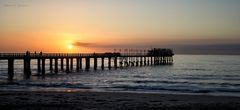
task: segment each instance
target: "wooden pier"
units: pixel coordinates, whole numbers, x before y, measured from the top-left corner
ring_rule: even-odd
[[[73,69],[74,64],[73,60],[75,60],[76,71],[82,70],[83,64],[83,59],[85,59],[85,69],[87,72],[90,68],[90,59],[93,59],[93,69],[97,71],[98,63],[98,59],[101,59],[101,69],[104,70],[105,66],[105,59],[107,59],[108,63],[108,69],[115,68],[115,69],[119,68],[135,66],[161,65],[169,65],[173,64],[173,51],[170,49],[156,49],[156,48],[149,50],[147,54],[130,53],[132,54],[127,53],[94,53],[90,54],[72,53],[32,53],[28,52],[24,53],[0,53],[0,60],[7,60],[8,62],[8,80],[12,80],[14,76],[14,60],[23,60],[24,64],[23,65],[23,71],[25,79],[29,79],[31,75],[31,60],[35,59],[37,62],[37,70],[39,74],[44,75],[45,75],[46,71],[46,61],[48,58],[49,64],[49,70],[57,74],[59,71],[64,71],[68,73],[74,70]],[[60,59],[60,69],[58,65]],[[113,61],[113,65],[112,67],[112,63]],[[53,63],[54,60],[54,64]]]

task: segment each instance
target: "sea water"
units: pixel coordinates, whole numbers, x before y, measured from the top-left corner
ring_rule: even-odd
[[[101,63],[99,58],[98,65],[98,70],[94,70],[92,64],[90,70],[90,71],[81,70],[78,72],[74,71],[76,70],[75,64],[72,72],[68,73],[59,70],[59,74],[52,73],[49,69],[49,60],[46,61],[46,76],[35,76],[37,73],[37,64],[35,60],[31,61],[32,65],[31,66],[32,74],[31,78],[27,80],[23,78],[23,60],[15,60],[14,69],[14,81],[7,81],[7,61],[1,60],[0,63],[0,90],[3,91],[88,91],[131,92],[143,92],[162,93],[185,94],[194,94],[217,95],[240,96],[240,56],[228,55],[174,55],[174,64],[172,65],[149,66],[135,67],[127,67],[108,70],[108,63],[106,59],[105,64],[106,68],[103,70],[101,70]],[[85,64],[83,62],[83,70]],[[58,68],[60,69],[60,64]]]

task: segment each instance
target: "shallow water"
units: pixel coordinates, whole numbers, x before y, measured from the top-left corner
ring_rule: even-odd
[[[51,73],[49,70],[49,65],[46,66],[47,74],[44,78],[40,76],[32,76],[30,80],[23,80],[23,60],[15,61],[14,70],[15,74],[13,82],[7,81],[7,61],[0,61],[0,90],[27,91],[55,91],[78,90],[101,91],[111,91],[134,92],[145,92],[168,93],[184,93],[214,95],[225,95],[240,96],[240,56],[220,55],[174,55],[174,65],[154,66],[132,67],[128,67],[121,69],[119,68],[116,70],[112,68],[112,70],[105,69],[104,71],[100,70],[100,64],[97,71],[93,71],[93,65],[91,65],[91,70],[87,72],[83,70],[79,72],[66,73],[61,71],[57,74]],[[32,73],[35,74],[37,73],[36,61],[32,60]],[[107,60],[105,65],[107,68]]]

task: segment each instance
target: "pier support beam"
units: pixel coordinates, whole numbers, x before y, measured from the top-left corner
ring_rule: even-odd
[[[14,74],[14,59],[10,58],[9,60],[8,58],[8,80],[13,80]]]
[[[124,66],[127,67],[128,67],[130,62],[129,63],[126,59],[126,61],[124,61]]]
[[[73,70],[73,58],[70,58],[71,62],[70,60],[70,69]]]
[[[86,70],[87,72],[90,68],[90,57],[86,57],[85,60],[86,58]]]
[[[61,58],[61,70],[64,70],[64,65],[63,58]]]
[[[169,57],[167,55],[166,60],[166,64],[169,64]]]
[[[111,57],[108,57],[108,67],[110,71],[111,69]]]
[[[38,73],[41,73],[41,59],[39,57],[37,60],[37,65]]]
[[[80,57],[79,60],[79,69],[82,69],[82,57]]]
[[[170,66],[171,62],[171,57],[169,55],[168,59],[168,63]]]
[[[43,57],[42,62],[42,75],[45,75],[45,59]]]
[[[150,65],[149,57],[147,57],[147,65]]]
[[[148,65],[147,64],[146,61],[147,63],[146,58],[147,57],[144,57],[144,66]]]
[[[138,56],[137,58],[136,56],[136,66],[139,66]]]
[[[80,62],[79,63],[79,58],[76,58],[76,69],[77,73],[79,70],[79,66]]]
[[[102,62],[101,67],[102,70],[104,70],[104,57],[100,58],[102,59],[101,62]]]
[[[150,60],[152,66],[153,64],[153,57],[151,55]]]
[[[134,66],[134,61],[132,61],[131,64],[131,66]]]
[[[141,56],[140,59],[140,66],[143,66],[143,61]]]
[[[31,63],[30,64],[31,61],[30,56],[26,55],[28,56],[25,56],[24,61],[24,77],[25,79],[29,79],[31,75],[31,65],[30,67]]]
[[[153,64],[156,65],[156,61],[157,63],[156,58],[154,55],[153,60]]]
[[[69,58],[66,58],[66,72],[69,73],[70,72],[69,67]]]
[[[131,66],[132,61],[132,57],[129,57],[129,62],[128,63],[129,65],[127,66]]]
[[[97,57],[94,57],[94,70],[97,70]]]
[[[51,73],[53,70],[53,59],[51,57],[49,60],[50,64],[49,62],[50,68]]]
[[[114,66],[116,70],[117,68],[117,57],[115,57],[114,60]]]
[[[120,59],[119,63],[121,69],[123,66],[123,59],[121,57],[121,61]]]
[[[58,60],[59,59],[55,58],[55,68],[54,72],[57,73],[58,73]]]

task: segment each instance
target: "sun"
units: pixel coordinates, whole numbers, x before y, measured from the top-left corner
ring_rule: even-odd
[[[68,48],[70,51],[73,47],[73,45],[71,44],[70,45],[69,43]]]

